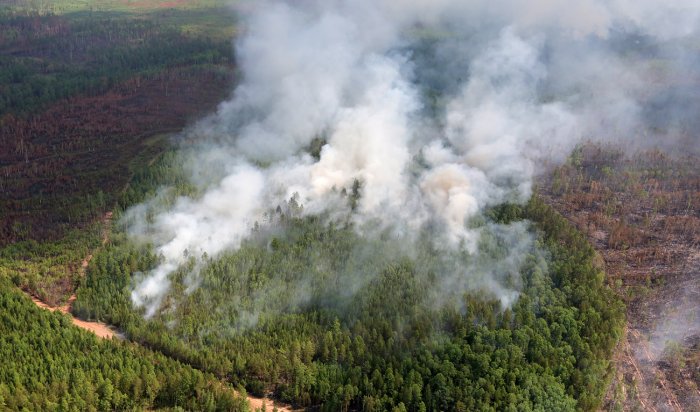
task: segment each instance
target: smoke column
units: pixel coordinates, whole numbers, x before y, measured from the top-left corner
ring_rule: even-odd
[[[220,105],[216,113],[185,132],[185,140],[198,142],[189,163],[192,180],[203,191],[199,197],[181,197],[165,210],[156,210],[155,201],[131,209],[125,216],[132,237],[152,242],[161,256],[160,264],[136,285],[131,299],[150,316],[156,313],[169,287],[169,275],[192,256],[215,256],[225,250],[235,250],[267,211],[295,197],[306,216],[323,214],[331,219],[350,218],[357,231],[368,238],[381,235],[411,243],[421,234],[430,233],[434,246],[448,254],[458,251],[476,254],[483,229],[468,225],[488,207],[506,202],[524,202],[531,195],[533,179],[543,159],[561,160],[580,139],[636,139],[649,128],[644,113],[655,92],[651,79],[660,75],[649,61],[661,57],[672,60],[667,72],[682,71],[693,53],[683,42],[696,35],[700,4],[694,1],[612,1],[506,0],[496,1],[408,0],[298,1],[256,1],[244,12],[245,31],[235,44],[241,79],[230,99]],[[451,270],[444,285],[460,285],[491,290],[508,306],[518,291],[494,278],[477,280]],[[516,251],[526,252],[531,241],[522,223],[494,229]],[[673,139],[676,131],[670,126],[647,139]],[[361,196],[352,211],[346,195],[359,186]],[[317,140],[325,142],[316,158],[308,149]],[[156,215],[146,224],[146,210]],[[507,259],[517,264],[517,255]]]

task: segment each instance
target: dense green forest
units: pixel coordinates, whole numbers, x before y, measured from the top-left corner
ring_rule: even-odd
[[[603,272],[595,264],[594,251],[585,239],[557,213],[535,197],[525,206],[505,205],[491,210],[482,224],[531,220],[538,245],[521,268],[523,285],[520,297],[512,307],[504,309],[496,298],[476,292],[465,294],[457,304],[434,304],[433,286],[440,275],[423,262],[430,256],[359,259],[353,268],[354,251],[362,241],[350,225],[326,225],[321,218],[295,216],[293,203],[273,212],[275,224],[284,227],[285,236],[265,234],[263,228],[237,251],[204,260],[194,290],[188,290],[195,261],[173,275],[173,286],[164,303],[165,309],[148,321],[131,305],[130,292],[139,273],[151,269],[158,260],[149,246],[134,244],[117,228],[110,245],[95,258],[82,285],[74,309],[81,316],[118,325],[131,339],[240,385],[257,395],[272,390],[279,399],[304,407],[319,406],[324,410],[592,410],[598,406],[608,381],[610,355],[622,331],[623,306],[604,282]],[[173,165],[176,155],[166,155],[163,160],[138,176],[124,197],[140,201],[152,182],[161,181],[178,187],[181,192],[192,191]],[[505,246],[494,240],[482,242],[482,252],[502,258]],[[364,279],[351,296],[343,293],[354,279]],[[387,256],[380,243],[368,247],[382,251],[376,255]]]
[[[164,356],[133,344],[114,340],[101,340],[91,333],[72,326],[67,316],[37,308],[32,302],[4,279],[0,279],[0,381],[0,409],[15,410],[71,411],[106,410],[137,410],[181,407],[190,410],[214,411],[218,410],[247,411],[246,401],[212,377]]]

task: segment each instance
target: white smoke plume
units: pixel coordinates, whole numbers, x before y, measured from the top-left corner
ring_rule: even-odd
[[[618,37],[636,47],[627,34],[643,35],[657,44],[678,44],[696,33],[700,4],[694,1],[615,1],[512,0],[490,1],[419,0],[256,1],[244,11],[245,31],[235,44],[242,77],[230,100],[221,104],[216,114],[198,123],[184,134],[200,146],[191,162],[192,181],[204,191],[200,197],[178,199],[170,209],[159,211],[148,226],[143,224],[144,205],[127,212],[132,234],[155,243],[162,262],[137,285],[131,296],[135,306],[146,307],[147,317],[155,314],[169,286],[169,275],[190,257],[236,249],[268,210],[296,196],[306,215],[350,216],[358,231],[367,236],[384,232],[409,241],[428,226],[439,248],[476,253],[481,231],[467,224],[489,206],[507,202],[524,202],[530,195],[540,160],[563,157],[582,138],[610,138],[624,130],[634,134],[645,127],[641,114],[648,99],[650,67],[642,57],[617,52],[612,45]],[[481,280],[478,287],[487,287],[507,305],[518,291],[507,285]],[[362,194],[353,212],[341,192],[349,191],[360,181]],[[326,141],[317,160],[306,150],[317,137]],[[515,225],[512,233],[524,233],[522,225]],[[468,274],[459,283],[469,285]]]

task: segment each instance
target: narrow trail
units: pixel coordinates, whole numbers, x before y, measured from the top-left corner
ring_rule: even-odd
[[[63,306],[51,306],[34,295],[25,291],[36,305],[41,308],[51,311],[58,311],[70,317],[72,323],[76,326],[89,331],[101,338],[106,338],[110,339],[115,338],[120,339],[124,339],[123,334],[119,333],[116,329],[102,322],[80,320],[72,315],[72,305],[77,298],[74,292]],[[101,244],[103,246],[108,242],[110,233],[111,223],[113,213],[110,211],[105,213],[101,220],[102,229]],[[85,276],[88,265],[93,256],[94,252],[87,255],[85,259],[81,262],[80,273],[81,277]]]
[[[59,311],[69,316],[72,323],[76,326],[89,331],[101,338],[110,339],[115,338],[124,340],[124,336],[115,329],[106,324],[101,322],[85,321],[74,317],[71,313],[72,304],[76,297],[75,294],[70,297],[65,305],[56,307],[50,306],[33,295],[29,294],[32,300],[38,307],[51,311]]]
[[[76,318],[72,313],[73,302],[78,298],[74,292],[63,306],[53,306],[49,305],[30,292],[24,291],[31,299],[35,305],[41,308],[52,312],[57,311],[69,316],[73,325],[93,333],[100,338],[105,339],[117,339],[124,340],[127,338],[115,328],[102,322],[86,321]],[[268,397],[261,398],[248,395],[246,397],[252,411],[262,410],[264,404],[267,411],[272,411],[274,407],[280,412],[291,412],[295,410],[290,405],[279,403]],[[113,213],[110,211],[105,213],[101,220],[102,227],[101,244],[103,248],[109,241]],[[80,276],[84,278],[88,266],[96,251],[92,251],[82,260],[80,268]],[[238,392],[232,389],[236,395],[240,395]]]

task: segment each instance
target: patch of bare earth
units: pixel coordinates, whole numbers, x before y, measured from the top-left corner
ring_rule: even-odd
[[[288,405],[276,403],[272,400],[268,398],[259,398],[248,396],[248,401],[250,406],[252,410],[262,410],[264,405],[266,411],[272,411],[274,407],[281,412],[290,412],[294,410]]]
[[[654,150],[629,157],[613,149],[587,147],[580,153],[580,157],[555,170],[542,191],[546,200],[585,233],[604,261],[609,283],[627,304],[627,328],[614,357],[612,382],[601,410],[700,411],[700,270],[700,160],[696,157],[672,158]]]
[[[115,338],[124,339],[124,336],[117,331],[112,327],[102,322],[88,321],[82,320],[77,318],[72,315],[72,307],[73,303],[76,299],[74,292],[69,298],[64,305],[58,306],[53,306],[48,304],[29,292],[27,292],[31,299],[38,307],[52,311],[59,311],[67,315],[71,318],[72,323],[76,326],[89,331],[101,338]],[[101,221],[102,225],[102,245],[105,245],[109,239],[111,224],[113,213],[110,211],[103,216]],[[83,277],[93,255],[91,252],[81,263],[80,272]]]
[[[123,335],[107,324],[100,322],[85,321],[74,317],[71,313],[72,304],[76,297],[72,295],[64,306],[50,306],[36,297],[31,295],[32,301],[38,306],[38,307],[52,311],[59,311],[67,315],[71,318],[72,323],[76,326],[89,331],[101,338],[115,338],[124,339]]]
[[[89,331],[93,333],[97,336],[104,339],[111,339],[113,338],[122,339],[126,338],[114,328],[102,322],[85,321],[74,317],[71,313],[72,304],[76,297],[74,294],[68,299],[67,303],[61,306],[50,306],[33,295],[29,295],[34,303],[39,307],[51,311],[59,311],[69,316],[73,324],[78,327]],[[263,410],[272,411],[274,407],[278,412],[291,412],[295,410],[291,406],[277,402],[270,398],[265,397],[261,398],[248,395],[247,399],[252,410]]]

